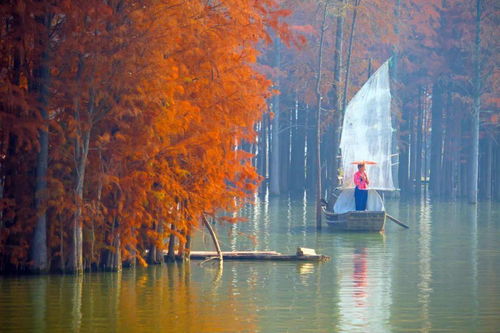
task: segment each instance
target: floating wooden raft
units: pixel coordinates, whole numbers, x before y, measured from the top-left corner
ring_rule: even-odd
[[[317,254],[312,250],[313,254],[309,251],[299,251],[298,249],[297,254],[291,255],[287,255],[274,251],[240,251],[222,252],[223,258],[225,260],[259,260],[282,261],[325,261],[331,259],[328,256]],[[218,255],[216,251],[191,251],[190,258],[194,260],[203,260],[212,257],[217,257]]]

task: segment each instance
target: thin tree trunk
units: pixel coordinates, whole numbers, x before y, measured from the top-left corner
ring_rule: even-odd
[[[401,148],[404,146],[398,141],[404,137],[401,133],[401,121],[397,121],[399,117],[403,118],[401,98],[399,92],[399,88],[400,84],[399,79],[399,62],[400,18],[400,10],[401,0],[396,0],[396,5],[394,11],[394,30],[396,37],[396,41],[393,45],[393,52],[392,61],[390,62],[391,68],[392,80],[395,84],[392,85],[393,102],[394,107],[393,126],[395,130],[394,138],[399,140],[392,140],[392,150],[398,154],[395,156],[396,162],[393,161],[392,173],[396,188],[404,189],[400,182],[401,176],[400,177],[401,165],[401,155],[402,153]]]
[[[423,114],[423,130],[422,128],[423,134],[423,173],[422,175],[425,181],[424,186],[424,193],[427,193],[428,170],[428,127],[427,129],[428,121],[428,104],[426,103],[427,99],[428,91],[428,86],[424,87]]]
[[[264,179],[260,185],[259,190],[261,192],[266,190],[267,186],[268,173],[267,169],[268,159],[268,122],[269,124],[268,117],[267,113],[262,116],[261,126],[260,127],[259,143],[258,147],[259,147],[258,157],[259,173]]]
[[[302,109],[297,97],[294,113],[294,128],[292,138],[292,148],[291,159],[290,186],[291,190],[296,192],[303,191],[304,187],[305,168],[305,128],[304,130],[305,122],[305,110]]]
[[[460,167],[461,161],[460,163],[461,157],[460,159],[461,149],[460,141],[461,135],[461,121],[460,116],[456,113],[454,113],[453,118],[454,129],[453,134],[454,132],[454,137],[452,149],[453,149],[452,156],[452,168],[451,172],[452,178],[452,183],[450,184],[451,188],[451,199],[454,200],[457,198],[459,192],[460,184]]]
[[[344,14],[343,12],[337,15],[334,59],[334,87],[335,91],[334,98],[335,98],[334,105],[336,109],[335,116],[333,123],[333,133],[332,146],[330,174],[331,187],[329,190],[328,202],[332,203],[333,195],[329,195],[334,193],[335,189],[338,185],[338,178],[339,160],[338,158],[341,130],[343,119],[342,98],[340,86],[342,55],[343,41],[344,19]],[[344,0],[339,0],[339,6],[344,6]]]
[[[280,133],[279,135],[280,128],[280,95],[278,94],[273,97],[273,108],[274,116],[272,122],[272,139],[271,146],[272,144],[271,155],[271,164],[270,187],[270,193],[273,195],[280,195]],[[275,41],[275,68],[278,69],[280,68],[281,59],[280,54],[280,41],[278,36],[276,36]],[[277,78],[275,88],[279,90],[280,86],[279,78]]]
[[[487,142],[486,146],[485,177],[484,176],[485,180],[484,179],[485,185],[485,191],[484,195],[485,199],[490,200],[491,200],[492,196],[492,187],[493,179],[492,175],[493,149],[493,141],[489,134],[487,135],[485,139]]]
[[[410,138],[409,131],[410,128],[409,123],[409,119],[410,117],[407,105],[405,102],[402,106],[402,120],[400,129],[399,134],[400,134],[399,145],[399,161],[398,180],[399,186],[401,190],[401,194],[405,195],[409,193],[408,188],[409,181],[408,177],[409,171],[409,142]]]
[[[306,141],[307,145],[307,152],[306,159],[307,163],[306,180],[306,185],[308,190],[314,191],[315,187],[316,171],[315,163],[316,145],[316,129],[315,112],[306,105],[307,114],[306,123],[306,129],[307,137]]]
[[[469,197],[469,202],[473,204],[477,204],[478,194],[478,178],[479,156],[479,138],[480,122],[481,100],[480,101],[482,87],[481,86],[481,35],[481,0],[476,0],[476,32],[474,56],[475,56],[474,75],[474,98],[473,103],[472,126],[472,146],[471,167]]]
[[[219,260],[222,264],[223,260],[223,257],[219,242],[215,232],[210,224],[207,220],[205,216],[204,215],[202,216],[203,222],[209,231],[210,234],[217,252],[219,259]]]
[[[500,142],[500,135],[497,135],[496,143],[496,149],[494,149],[494,153],[495,157],[494,158],[495,164],[493,169],[494,183],[493,190],[495,191],[494,195],[495,199],[500,201],[500,151],[499,147],[498,142]]]
[[[453,137],[453,130],[451,122],[452,120],[452,112],[450,112],[452,107],[452,103],[451,84],[448,84],[446,92],[446,105],[443,109],[442,114],[442,146],[441,159],[442,163],[441,167],[440,188],[440,195],[444,197],[449,197],[450,193],[450,177],[450,161],[451,157],[450,147],[452,143]]]
[[[322,97],[321,91],[323,58],[324,37],[324,33],[326,29],[326,24],[327,12],[329,1],[326,1],[324,6],[320,38],[318,60],[318,66],[316,86],[317,105],[316,120],[316,157],[315,155],[317,173],[316,174],[316,223],[317,229],[321,229],[321,213],[322,215],[321,206],[322,188],[321,179],[322,175],[321,168],[321,155],[320,151],[321,143],[321,119]]]
[[[342,102],[342,110],[345,110],[347,99],[349,82],[350,70],[350,63],[352,52],[352,48],[354,36],[354,33],[356,26],[357,10],[361,0],[353,0],[355,1],[351,26],[347,56],[346,63],[346,72],[344,84],[344,88]]]
[[[422,176],[422,139],[423,135],[422,134],[423,112],[423,88],[419,86],[419,99],[417,127],[417,134],[416,157],[416,168],[415,173],[416,181],[415,185],[416,193],[420,193],[422,184],[421,180]]]
[[[281,124],[286,127],[280,131],[280,155],[280,193],[284,193],[288,192],[289,188],[288,179],[289,170],[290,152],[290,133],[291,129],[290,116],[291,112],[280,112]],[[287,105],[286,102],[285,100],[285,105]]]
[[[414,112],[410,112],[410,125],[409,123],[410,131],[410,147],[409,151],[410,155],[409,156],[410,161],[409,180],[410,178],[409,185],[409,191],[414,194],[415,190],[415,183],[416,175],[415,177],[416,163],[416,125],[415,116]],[[414,110],[414,108],[411,109]]]
[[[442,109],[443,105],[442,94],[442,85],[439,83],[434,83],[432,90],[432,121],[431,144],[430,167],[430,191],[433,196],[439,196],[441,191],[440,186],[441,181],[442,159]]]

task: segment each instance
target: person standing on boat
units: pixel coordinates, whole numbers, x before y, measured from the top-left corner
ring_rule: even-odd
[[[355,205],[357,211],[361,211],[366,210],[367,201],[368,193],[367,186],[369,182],[367,175],[365,171],[365,164],[358,164],[358,171],[354,175],[354,182],[356,186],[355,189]]]

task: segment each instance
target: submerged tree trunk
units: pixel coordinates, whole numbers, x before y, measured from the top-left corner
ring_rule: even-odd
[[[75,191],[76,210],[74,215],[72,229],[72,251],[70,255],[69,265],[68,270],[74,273],[79,273],[83,272],[83,230],[81,218],[82,213],[85,172],[89,148],[90,135],[90,131],[86,130],[83,134],[81,145],[79,149],[81,149],[80,157],[78,158],[77,175],[77,181]]]
[[[342,98],[340,84],[342,56],[343,40],[344,18],[344,13],[340,13],[337,17],[336,30],[334,60],[334,90],[335,88],[334,98],[335,116],[333,122],[333,131],[331,160],[329,169],[330,173],[329,177],[331,186],[329,190],[328,203],[333,203],[333,194],[338,184],[338,177],[339,161],[338,156],[341,132],[343,119]],[[344,0],[339,0],[339,6],[344,6]]]
[[[400,129],[399,134],[399,161],[398,180],[399,186],[401,190],[401,194],[405,195],[408,194],[408,186],[409,182],[408,178],[409,170],[409,142],[410,138],[409,131],[410,128],[409,123],[409,112],[405,102],[401,108],[402,116],[402,120]]]
[[[432,122],[431,143],[430,166],[430,193],[434,196],[439,196],[441,191],[440,186],[441,181],[442,159],[442,114],[443,98],[442,85],[439,83],[434,83],[432,90]]]
[[[306,129],[307,136],[306,140],[307,146],[307,152],[306,159],[307,163],[306,176],[306,185],[308,190],[314,191],[315,187],[316,173],[317,172],[316,167],[315,159],[316,151],[316,122],[315,117],[316,113],[306,105],[307,114],[306,123]]]
[[[220,245],[217,237],[215,232],[212,227],[208,221],[205,216],[202,216],[203,222],[209,231],[210,234],[217,252],[219,260],[222,264],[223,260],[223,257]]]
[[[284,104],[285,108],[285,113],[282,109],[280,112],[280,123],[284,128],[280,130],[280,157],[280,193],[287,193],[289,190],[289,186],[288,177],[290,165],[290,149],[291,139],[290,141],[291,124],[290,120],[292,111],[290,113],[287,101],[282,100],[282,104]]]
[[[258,170],[259,174],[265,178],[267,177],[267,171],[266,167],[267,161],[267,141],[266,143],[267,137],[267,114],[264,114],[261,121],[260,126],[260,132],[258,146],[258,157],[257,155],[258,161]]]
[[[409,130],[410,134],[409,159],[409,178],[408,189],[410,193],[414,193],[415,189],[415,183],[416,175],[415,177],[416,163],[416,125],[414,108],[412,108],[410,112]]]
[[[270,189],[270,193],[274,195],[280,195],[280,132],[280,95],[278,94],[273,97],[273,110],[274,116],[272,122],[271,162]],[[278,36],[276,36],[275,41],[275,68],[279,70],[281,61],[280,54],[280,41]],[[280,86],[279,78],[277,78],[275,88],[279,90]]]
[[[48,31],[43,31],[40,43],[41,43],[45,49],[41,56],[40,66],[36,71],[36,89],[38,90],[40,106],[40,114],[43,122],[43,126],[39,131],[39,138],[40,150],[37,155],[36,176],[35,201],[35,207],[37,215],[37,220],[34,231],[33,242],[31,249],[31,256],[33,263],[31,269],[36,272],[45,272],[48,270],[47,243],[47,221],[46,217],[47,183],[48,157],[48,143],[49,139],[48,132],[48,112],[47,107],[48,103],[50,72],[49,74],[48,38],[49,40]],[[44,27],[48,30],[49,24],[49,18],[46,14],[43,18]]]
[[[298,100],[298,96],[294,110],[294,129],[292,132],[292,140],[291,157],[290,168],[291,166],[290,175],[290,189],[297,192],[304,190],[305,170],[305,119],[306,115],[305,111],[302,107],[303,105]]]
[[[329,1],[326,1],[324,6],[319,47],[318,62],[318,67],[316,85],[317,108],[316,117],[316,154],[315,158],[316,166],[316,223],[317,229],[321,229],[321,213],[322,215],[321,206],[322,188],[321,179],[322,175],[321,168],[321,155],[320,151],[321,145],[321,122],[322,96],[321,92],[323,57],[324,37],[324,33],[326,29],[326,20]]]
[[[479,156],[479,141],[480,119],[481,103],[480,99],[481,95],[481,48],[481,0],[476,0],[476,33],[474,55],[475,59],[474,72],[474,94],[472,118],[472,142],[470,179],[469,202],[473,204],[477,203],[478,193],[478,178]]]
[[[421,180],[422,176],[422,143],[423,131],[422,127],[423,123],[423,111],[424,113],[423,106],[423,89],[424,88],[420,87],[418,96],[419,100],[418,107],[417,123],[416,150],[415,154],[416,156],[415,184],[415,189],[416,193],[420,193],[422,184]]]
[[[484,198],[488,200],[492,199],[492,187],[493,179],[492,175],[493,147],[493,141],[490,135],[487,135],[485,139],[486,141],[486,147],[485,170],[484,185],[485,183],[484,192]]]
[[[175,235],[173,231],[175,230],[175,224],[172,223],[171,226],[171,233],[169,238],[169,242],[167,256],[167,260],[171,262],[175,261]]]

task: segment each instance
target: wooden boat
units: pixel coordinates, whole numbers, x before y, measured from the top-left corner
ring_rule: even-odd
[[[339,214],[327,210],[327,205],[325,201],[322,201],[322,206],[323,216],[327,224],[332,230],[350,232],[379,232],[384,230],[386,215],[385,211],[351,211]]]
[[[377,191],[391,191],[395,190],[392,177],[393,165],[397,165],[397,161],[393,161],[392,157],[397,157],[393,150],[392,137],[395,132],[392,127],[391,110],[391,100],[389,70],[389,61],[386,61],[366,82],[350,101],[346,108],[343,121],[341,138],[340,142],[342,178],[339,194],[333,206],[333,211],[328,211],[326,201],[322,201],[323,215],[328,226],[338,231],[380,232],[384,229],[386,216],[383,200]],[[370,180],[368,188],[366,211],[357,211],[354,197],[355,187],[353,176],[357,170],[357,164],[362,164],[363,161],[370,161],[367,171]]]

